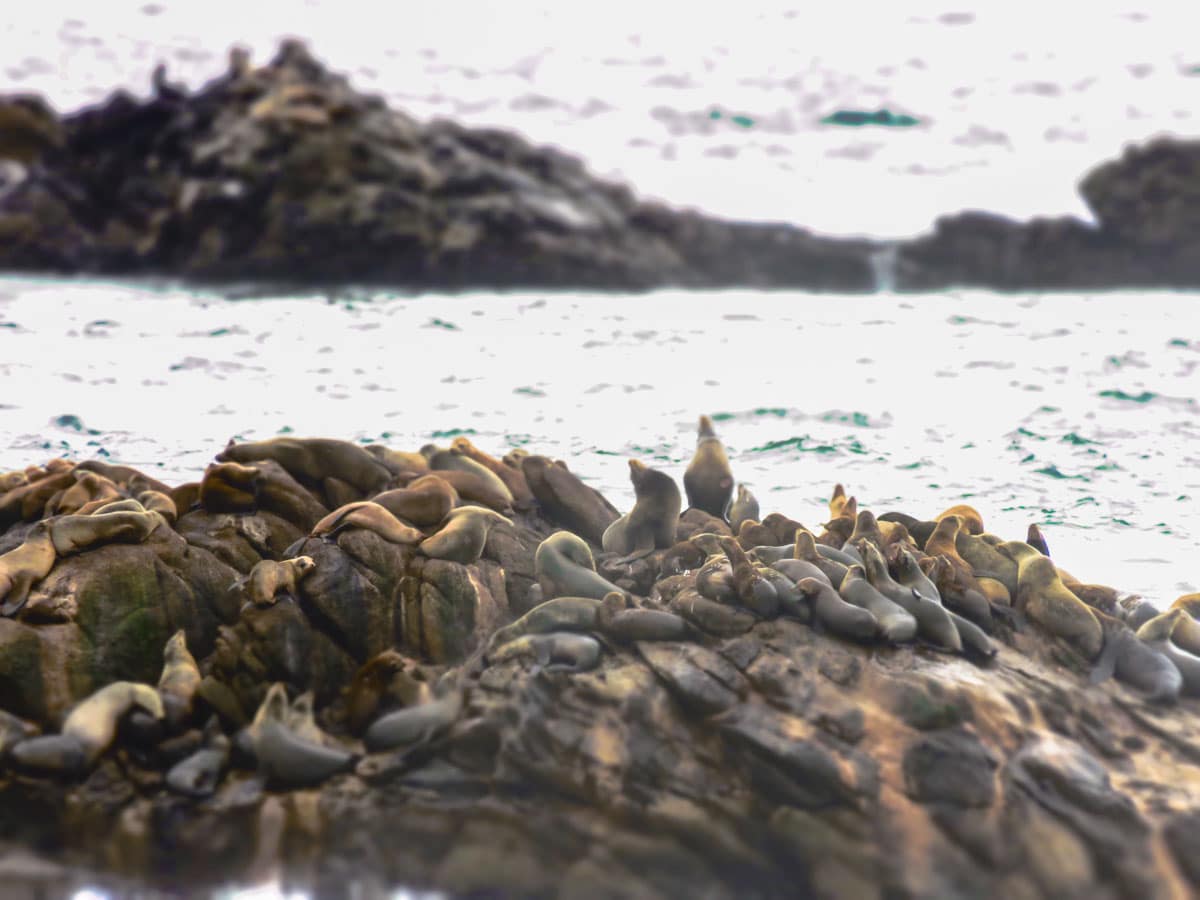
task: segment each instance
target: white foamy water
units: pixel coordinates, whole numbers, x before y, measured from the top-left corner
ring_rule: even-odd
[[[118,86],[145,94],[152,65],[162,59],[173,78],[195,86],[223,71],[227,48],[239,42],[265,62],[285,34],[307,38],[316,54],[366,89],[417,115],[514,128],[582,155],[598,173],[628,181],[642,194],[737,217],[784,220],[830,232],[899,235],[923,231],[937,215],[973,207],[1024,217],[1036,214],[1087,214],[1074,189],[1080,175],[1127,144],[1160,133],[1195,134],[1200,61],[1194,4],[1172,0],[1108,0],[1063,4],[1029,0],[913,0],[902,3],[847,1],[812,6],[789,0],[746,0],[733,4],[611,1],[601,4],[508,0],[502,3],[417,0],[384,6],[370,0],[258,0],[250,6],[240,0],[61,0],[25,5],[0,26],[1,71],[6,89],[40,91],[63,109],[97,101]],[[883,108],[917,117],[917,128],[848,128],[820,124],[834,110]]]
[[[1042,523],[1057,561],[1081,579],[1111,584],[1164,602],[1200,587],[1195,540],[1200,533],[1200,416],[1195,296],[1161,293],[1003,297],[985,293],[813,297],[788,293],[662,293],[645,296],[523,294],[405,297],[376,292],[334,302],[314,297],[233,301],[183,291],[80,282],[0,281],[0,468],[19,467],[60,454],[76,459],[104,455],[173,483],[195,479],[228,438],[255,439],[286,432],[382,442],[409,450],[462,433],[496,456],[517,445],[564,460],[624,509],[632,502],[626,460],[636,456],[680,478],[693,449],[697,415],[715,413],[738,479],[750,485],[766,512],[779,510],[813,527],[825,520],[825,498],[839,480],[876,514],[895,508],[924,518],[964,500],[979,508],[991,530],[1022,539],[1029,522]]]

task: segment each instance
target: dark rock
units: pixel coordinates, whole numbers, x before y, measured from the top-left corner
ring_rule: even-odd
[[[965,731],[946,731],[919,737],[904,754],[904,770],[906,790],[910,797],[922,803],[948,803],[960,807],[986,807],[992,804],[995,794],[995,772],[997,760],[975,735]]]

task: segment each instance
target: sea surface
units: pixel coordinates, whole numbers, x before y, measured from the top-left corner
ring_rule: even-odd
[[[1168,604],[1179,593],[1200,590],[1200,340],[1194,295],[1167,293],[1001,296],[977,291],[924,295],[818,296],[781,292],[664,292],[638,296],[530,293],[411,297],[378,292],[234,300],[165,286],[0,279],[0,468],[17,468],[58,455],[128,463],[172,484],[196,479],[225,443],[283,434],[332,436],[412,450],[462,434],[495,456],[517,446],[562,459],[624,510],[633,503],[626,460],[637,457],[680,478],[694,448],[697,416],[710,413],[729,452],[736,479],[750,486],[765,513],[778,510],[816,528],[827,518],[825,500],[839,481],[875,514],[897,509],[924,518],[961,501],[977,506],[991,531],[1019,540],[1032,521],[1042,525],[1057,562],[1081,580],[1104,583]]]

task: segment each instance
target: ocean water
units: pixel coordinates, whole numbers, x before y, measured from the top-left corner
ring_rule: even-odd
[[[6,279],[0,282],[0,468],[18,467],[54,456],[99,457],[136,466],[172,484],[195,479],[226,442],[285,434],[334,436],[410,449],[463,434],[496,456],[517,445],[564,460],[623,510],[633,503],[626,460],[635,456],[680,478],[694,448],[697,415],[713,415],[737,477],[757,495],[764,512],[781,511],[815,528],[826,518],[825,499],[838,481],[876,514],[895,509],[926,518],[957,502],[975,504],[991,531],[1021,539],[1031,521],[1042,525],[1058,563],[1083,580],[1110,584],[1164,603],[1200,587],[1197,546],[1200,529],[1200,340],[1195,329],[1197,297],[1170,293],[1002,297],[979,291],[927,295],[811,296],[780,292],[660,293],[643,296],[517,294],[410,297],[383,293],[242,300],[148,285]]]

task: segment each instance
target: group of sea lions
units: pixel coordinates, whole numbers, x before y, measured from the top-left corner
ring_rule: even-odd
[[[474,678],[490,666],[531,665],[535,673],[581,673],[602,665],[605,654],[637,642],[702,642],[743,632],[761,619],[788,616],[839,639],[888,645],[913,642],[987,664],[1012,632],[1034,627],[1065,643],[1089,666],[1093,683],[1114,676],[1160,703],[1200,690],[1200,594],[1181,597],[1167,613],[1102,585],[1084,584],[1056,566],[1036,524],[1022,541],[1006,541],[986,531],[978,510],[957,505],[926,521],[893,511],[876,517],[838,484],[829,502],[829,519],[815,531],[778,512],[764,516],[747,485],[735,483],[727,454],[708,416],[701,416],[696,450],[684,474],[682,495],[673,477],[634,459],[628,464],[636,502],[624,515],[561,463],[517,450],[498,460],[458,436],[447,449],[429,445],[415,453],[328,439],[279,438],[227,445],[200,481],[172,488],[125,466],[59,461],[0,476],[0,525],[21,537],[0,559],[0,613],[19,617],[31,590],[61,558],[115,541],[139,542],[193,510],[233,515],[271,511],[308,534],[278,559],[261,559],[236,583],[248,607],[264,608],[300,592],[317,563],[298,548],[311,537],[334,542],[347,531],[361,528],[424,557],[472,566],[484,555],[493,526],[511,527],[515,516],[545,530],[532,559],[536,578],[521,616],[493,633],[471,660],[444,672],[389,650],[366,661],[346,688],[338,716],[324,716],[338,734],[322,730],[311,692],[289,698],[286,684],[270,685],[251,723],[238,731],[222,713],[227,691],[189,651],[182,630],[168,640],[157,686],[120,682],[103,686],[69,712],[57,733],[44,735],[6,713],[0,714],[0,758],[27,772],[77,775],[88,771],[120,735],[156,745],[170,765],[165,784],[192,798],[210,795],[230,767],[249,766],[280,787],[315,783],[352,767],[365,754],[424,746],[446,735],[466,715]]]

